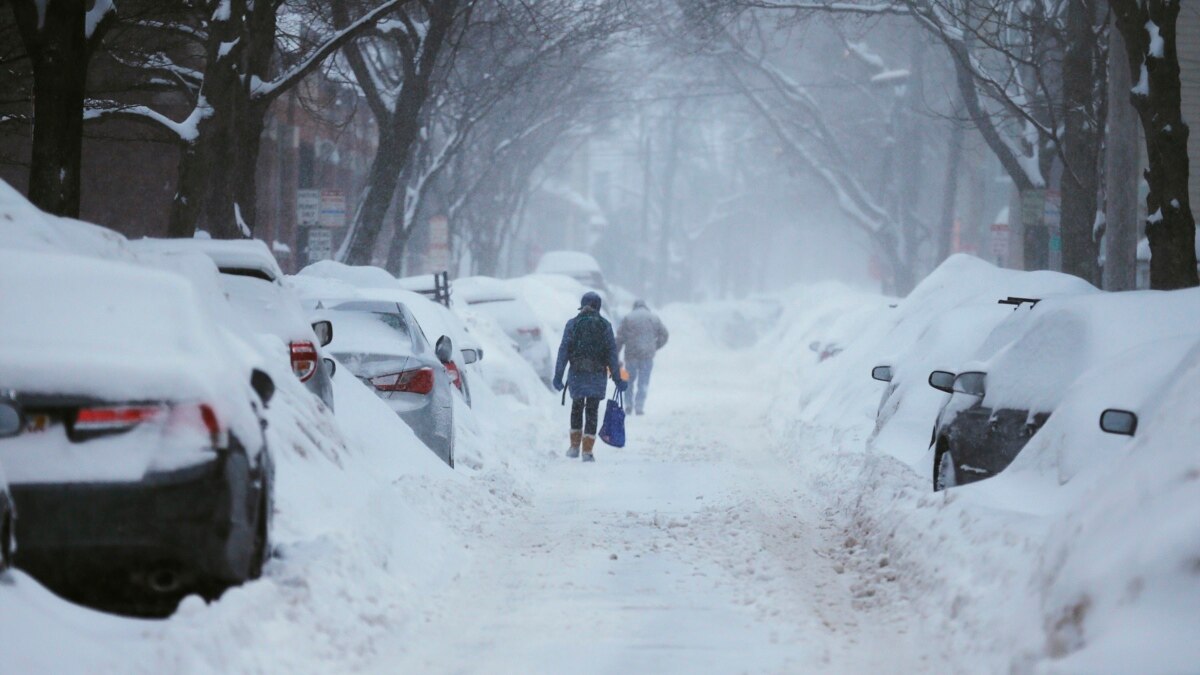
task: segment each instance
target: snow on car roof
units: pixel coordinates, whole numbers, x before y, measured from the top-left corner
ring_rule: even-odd
[[[963,370],[985,370],[988,374],[985,405],[1048,412],[1054,410],[1066,391],[1083,372],[1138,345],[1177,337],[1200,336],[1200,288],[1172,291],[1139,291],[1082,295],[1047,299],[1028,312],[1028,316],[1003,323],[995,331],[1015,336],[999,349],[990,337],[977,355],[977,361],[965,365]]]
[[[297,276],[302,277],[313,277],[341,281],[360,288],[398,288],[397,279],[384,269],[372,266],[353,266],[330,260],[323,260],[309,265],[301,270]]]
[[[560,251],[550,251],[543,254],[539,261],[536,271],[540,273],[600,272],[601,268],[595,258],[589,254],[577,251],[562,250]]]
[[[265,242],[257,239],[223,240],[198,238],[188,239],[166,239],[145,238],[128,242],[134,251],[148,251],[160,253],[195,252],[209,256],[223,273],[232,270],[247,270],[259,272],[268,277],[270,281],[279,281],[283,276],[282,270]]]
[[[471,304],[483,302],[493,302],[514,300],[518,297],[518,293],[508,281],[491,277],[476,276],[456,279],[453,285],[453,298]]]
[[[0,307],[0,380],[8,387],[27,392],[87,395],[109,400],[174,400],[197,397],[213,401],[229,396],[229,369],[213,365],[230,362],[233,356],[216,335],[218,328],[206,319],[193,286],[183,276],[129,264],[76,255],[0,250],[0,287],[13,290],[4,294]]]

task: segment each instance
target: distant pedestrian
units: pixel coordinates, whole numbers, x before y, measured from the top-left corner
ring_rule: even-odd
[[[655,354],[666,345],[669,338],[668,331],[658,316],[652,312],[644,301],[639,300],[634,303],[634,309],[621,321],[616,339],[618,350],[624,349],[625,364],[633,391],[634,414],[643,416]]]
[[[608,375],[612,378],[618,391],[624,391],[628,384],[621,378],[617,347],[612,326],[600,313],[602,299],[596,292],[588,292],[582,297],[578,315],[567,322],[559,349],[553,384],[556,390],[564,390],[563,376],[569,364],[570,368],[566,382],[572,401],[570,424],[570,447],[566,455],[571,458],[579,457],[582,449],[582,462],[592,462],[597,429],[599,404],[606,396]]]

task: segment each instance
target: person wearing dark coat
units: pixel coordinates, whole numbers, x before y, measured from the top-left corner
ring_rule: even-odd
[[[621,321],[616,340],[618,351],[624,348],[624,360],[633,391],[634,414],[643,415],[655,354],[668,342],[669,334],[659,317],[652,312],[644,301],[639,300],[634,303],[634,309]]]
[[[566,386],[572,399],[570,423],[570,447],[566,455],[571,458],[582,456],[582,461],[592,462],[597,429],[599,404],[607,395],[607,380],[610,375],[619,391],[625,391],[627,384],[621,377],[617,346],[611,324],[600,315],[602,299],[596,292],[588,292],[582,298],[578,315],[566,323],[559,349],[553,384],[556,390],[564,390],[563,376],[566,372]]]

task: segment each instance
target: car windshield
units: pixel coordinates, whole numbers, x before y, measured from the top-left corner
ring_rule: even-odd
[[[412,354],[423,351],[407,318],[400,311],[389,312],[358,309],[343,305],[332,309],[330,317],[334,325],[334,338],[329,348],[336,353],[349,353]]]

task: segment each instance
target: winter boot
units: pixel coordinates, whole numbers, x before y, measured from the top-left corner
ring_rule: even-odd
[[[567,458],[577,458],[580,454],[580,448],[582,437],[582,430],[571,430],[570,435],[570,447],[566,454]]]
[[[595,444],[596,438],[594,435],[585,435],[582,440],[582,462],[594,462],[593,448]]]

